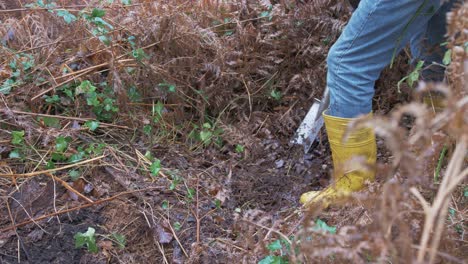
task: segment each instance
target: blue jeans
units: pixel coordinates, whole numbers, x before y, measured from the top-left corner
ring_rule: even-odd
[[[442,79],[444,70],[442,66],[432,65],[432,62],[441,62],[445,51],[440,45],[444,40],[446,29],[446,12],[452,8],[456,0],[449,1],[441,6],[440,0],[362,0],[339,38],[329,51],[327,62],[328,66],[327,83],[330,90],[330,103],[329,114],[336,117],[351,118],[371,112],[375,81],[379,78],[381,72],[406,45],[410,43],[413,60],[424,60],[426,67],[422,75],[428,79],[435,80]]]

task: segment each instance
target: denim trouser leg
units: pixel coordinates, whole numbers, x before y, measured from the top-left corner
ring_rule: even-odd
[[[374,85],[381,72],[390,62],[393,54],[398,54],[409,41],[416,36],[424,36],[428,23],[440,7],[440,0],[362,0],[340,37],[330,50],[327,60],[328,65],[327,84],[330,90],[330,105],[329,114],[336,117],[350,118],[369,113],[372,108],[372,100],[374,93]]]
[[[447,13],[452,9],[457,1],[456,0],[452,0],[444,3],[428,22],[424,29],[419,32],[411,38],[410,43],[412,57],[412,63],[415,64],[420,60],[426,61],[425,62],[421,78],[426,81],[442,81],[444,77],[445,67],[441,66],[444,54],[447,50],[445,46],[440,45],[445,42],[446,28],[447,27],[446,18]]]

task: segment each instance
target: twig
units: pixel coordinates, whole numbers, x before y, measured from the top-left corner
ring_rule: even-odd
[[[467,170],[462,170],[465,156],[468,138],[467,136],[463,136],[459,141],[447,168],[445,176],[440,185],[432,206],[427,205],[428,209],[425,210],[425,223],[417,257],[418,263],[423,263],[426,255],[426,252],[429,251],[429,263],[434,263],[437,251],[444,226],[444,222],[446,218],[448,206],[450,201],[449,197],[459,182],[460,183],[467,175]],[[432,232],[435,234],[430,242],[430,237]]]
[[[68,209],[63,210],[49,214],[45,215],[16,224],[12,226],[7,227],[0,230],[0,233],[8,231],[26,225],[30,223],[37,222],[44,219],[58,215],[82,209],[96,205],[113,200],[121,196],[128,194],[132,194],[137,192],[158,189],[158,187],[149,187],[151,188],[139,189],[141,190],[128,191],[120,193],[111,197],[96,201],[90,204],[87,204],[78,206]]]
[[[16,114],[27,115],[37,116],[44,117],[56,118],[61,119],[73,120],[80,121],[84,122],[93,120],[95,119],[90,118],[86,118],[72,117],[56,115],[45,114],[28,112],[21,111],[15,110],[9,110],[7,111],[12,112]],[[126,126],[122,126],[108,123],[104,123],[100,122],[99,125],[105,127],[113,127],[125,129],[132,129]]]
[[[165,264],[169,264],[169,263],[165,254],[164,250],[161,245],[157,240],[156,242],[156,246],[157,244],[159,251],[160,249],[161,254],[163,257],[164,262]]]
[[[41,92],[37,95],[32,98],[31,101],[33,101],[45,94],[63,85],[76,79],[77,78],[87,74],[91,72],[93,70],[89,70],[89,71],[84,72],[75,76],[74,77],[62,82],[57,85],[55,85],[52,87]]]
[[[290,241],[290,240],[287,236],[280,232],[275,229],[259,224],[246,219],[241,220],[251,224],[259,227],[272,232],[277,234],[282,237],[282,238],[288,242],[288,244],[292,245],[292,241]]]
[[[9,13],[13,12],[30,11],[38,11],[59,10],[66,10],[70,11],[70,9],[79,8],[91,8],[109,9],[117,7],[124,8],[144,5],[146,3],[137,3],[139,4],[122,5],[106,6],[98,7],[94,7],[87,5],[80,5],[62,6],[43,8],[43,7],[23,8],[10,9],[4,10],[0,10],[0,13]]]
[[[62,167],[46,170],[33,172],[21,174],[16,174],[12,173],[6,174],[0,174],[0,177],[31,177],[52,172],[54,172],[74,167],[92,162],[103,158],[107,156],[104,155],[87,160],[86,160],[76,163],[67,165]]]
[[[43,95],[57,88],[74,80],[77,78],[85,75],[88,74],[94,70],[100,68],[111,65],[108,62],[92,66],[75,72],[71,73],[58,77],[56,77],[57,79],[72,76],[72,78],[66,80],[56,85],[41,92],[35,96],[31,98],[31,102],[37,99]],[[117,62],[121,63],[125,62],[134,61],[133,59],[126,59],[124,60],[120,60]]]
[[[46,173],[44,173],[48,176],[62,184],[63,187],[70,191],[74,193],[81,198],[85,200],[89,203],[93,203],[93,200],[90,199],[79,192],[69,185],[68,183],[57,177],[48,172]]]
[[[189,256],[184,248],[182,244],[178,238],[178,235],[177,237],[176,233],[168,219],[164,219],[167,221],[167,224],[171,230],[172,233],[177,242],[181,248],[181,249],[186,257],[189,258]]]

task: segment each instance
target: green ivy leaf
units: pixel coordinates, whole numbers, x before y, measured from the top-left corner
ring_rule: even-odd
[[[77,17],[69,12],[70,11],[64,10],[58,10],[57,13],[58,16],[63,18],[64,20],[67,24],[71,24],[73,22],[77,20]]]
[[[47,162],[45,168],[49,170],[52,169],[56,168],[55,167],[55,163],[51,160]]]
[[[445,65],[449,65],[451,63],[451,59],[452,49],[451,51],[450,49],[446,51],[443,58],[443,64]]]
[[[13,159],[17,158],[21,158],[21,154],[19,150],[17,149],[12,150],[9,154],[9,158]]]
[[[270,93],[270,96],[274,99],[278,101],[281,100],[282,95],[280,91],[276,90],[272,90]]]
[[[63,153],[61,153],[53,152],[51,155],[51,160],[56,161],[65,161],[67,159]]]
[[[152,126],[150,125],[145,125],[143,128],[143,133],[147,135],[150,135],[152,130]]]
[[[179,231],[181,228],[181,223],[177,221],[173,224],[173,227],[175,231]]]
[[[215,203],[215,207],[218,209],[221,209],[221,205],[222,205],[220,200],[218,199],[217,199],[213,202]]]
[[[0,93],[5,94],[3,95],[8,95],[11,91],[12,87],[14,86],[15,82],[12,78],[5,80],[1,86],[0,87]]]
[[[158,101],[155,105],[153,102],[153,108],[152,110],[153,116],[156,112],[160,118],[161,117],[162,117],[163,112],[164,108],[164,104],[160,101]]]
[[[100,123],[97,121],[94,120],[90,120],[85,122],[85,126],[89,128],[91,130],[89,131],[94,131],[99,127]]]
[[[46,127],[61,128],[60,121],[60,119],[53,117],[40,117],[39,119],[43,121],[44,125],[48,126]]]
[[[176,85],[174,84],[172,84],[164,82],[165,83],[161,83],[157,84],[161,87],[163,87],[167,88],[168,92],[175,92],[176,90]]]
[[[159,173],[161,169],[161,161],[158,159],[157,159],[151,164],[150,169],[150,171],[152,176],[157,176]]]
[[[200,132],[200,138],[202,142],[207,143],[208,143],[212,136],[212,132],[210,131],[204,130]]]
[[[161,205],[162,209],[168,209],[169,207],[169,202],[166,200],[164,200]]]
[[[325,222],[320,219],[317,219],[315,225],[316,223],[315,230],[318,231],[324,231],[326,233],[328,232],[332,234],[336,234],[336,227],[328,226]]]
[[[81,175],[80,174],[78,170],[70,170],[72,171],[68,171],[70,172],[68,173],[70,177],[73,180],[71,181],[75,181],[79,179]]]
[[[193,199],[195,195],[196,192],[195,189],[191,188],[188,188],[187,191],[187,196],[189,199]]]
[[[17,145],[23,144],[24,140],[25,131],[23,130],[19,131],[12,131],[11,136],[12,134],[12,138],[11,143]]]
[[[95,18],[99,18],[103,17],[106,13],[106,11],[102,9],[94,8],[92,11],[92,12],[91,16]]]
[[[120,249],[124,249],[126,245],[126,240],[124,235],[116,233],[113,233],[112,236],[116,243]]]
[[[68,142],[72,141],[71,140],[71,138],[66,138],[62,136],[60,136],[56,138],[56,142],[55,147],[57,152],[63,153],[68,147]]]
[[[89,251],[93,253],[97,253],[98,249],[96,243],[95,233],[95,229],[89,226],[87,232],[83,233],[78,232],[74,237],[75,241],[75,248],[82,248],[85,244]]]
[[[74,163],[82,160],[84,156],[84,152],[80,151],[81,152],[76,153],[71,156],[70,155],[69,161],[70,163]]]
[[[235,151],[238,153],[243,153],[245,149],[243,145],[237,144],[235,148]]]
[[[79,94],[95,92],[96,88],[89,80],[84,80],[86,81],[81,82],[79,86],[77,87],[76,88],[75,95],[79,95]]]
[[[144,59],[150,58],[144,51],[142,48],[137,48],[139,49],[136,49],[132,51],[132,55],[136,60],[141,61]]]
[[[271,251],[279,250],[282,249],[281,241],[280,240],[276,240],[274,241],[267,246],[267,249]]]

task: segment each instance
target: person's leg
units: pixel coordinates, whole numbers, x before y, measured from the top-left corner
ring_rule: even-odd
[[[361,190],[365,186],[365,182],[374,180],[375,173],[372,169],[376,162],[376,140],[372,129],[364,128],[352,131],[343,143],[343,137],[350,122],[358,115],[370,113],[372,108],[372,99],[374,92],[374,84],[384,67],[390,63],[393,54],[397,54],[409,40],[411,36],[424,28],[430,18],[426,13],[431,11],[435,12],[439,7],[439,0],[362,0],[341,36],[331,49],[328,58],[328,70],[327,83],[330,90],[330,107],[323,115],[332,154],[334,171],[333,178],[333,184],[319,192],[313,191],[301,194],[300,202],[308,206],[318,203],[326,206],[342,201],[347,201],[351,193]],[[368,166],[354,161],[355,157],[362,157]]]
[[[348,24],[337,41],[330,50],[327,60],[328,65],[327,84],[330,90],[330,104],[328,115],[345,118],[353,118],[359,115],[371,112],[375,81],[379,78],[381,71],[391,62],[392,56],[397,55],[413,36],[425,29],[428,22],[440,6],[440,0],[363,0],[352,16]]]
[[[446,28],[446,15],[454,6],[458,2],[462,2],[459,0],[452,0],[444,3],[434,15],[433,15],[424,28],[411,38],[410,43],[413,64],[415,64],[421,60],[425,62],[421,76],[424,81],[442,81],[444,77],[445,67],[441,66],[444,54],[447,50],[446,47],[441,45],[445,42]]]

